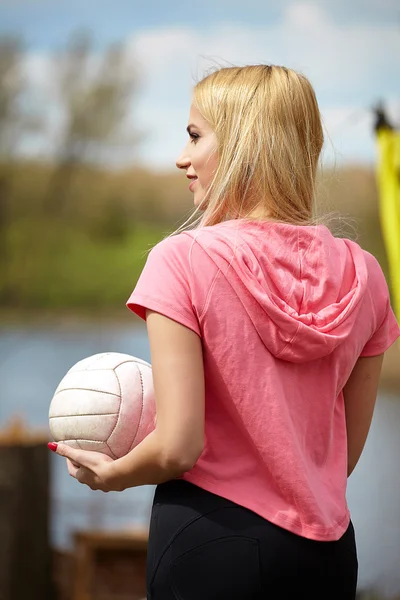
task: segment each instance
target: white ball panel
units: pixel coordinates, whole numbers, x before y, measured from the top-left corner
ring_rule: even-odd
[[[117,366],[126,361],[132,361],[133,357],[127,354],[119,353],[108,352],[106,353],[100,353],[84,359],[80,361],[73,366],[71,370],[92,370],[111,369],[115,369]]]
[[[64,391],[59,392],[54,396],[49,409],[49,417],[65,417],[69,416],[78,418],[82,415],[96,415],[114,413],[119,412],[120,401],[119,397],[109,394],[90,390],[78,389],[69,389]]]
[[[116,424],[118,416],[116,413],[111,415],[91,415],[76,417],[77,416],[59,417],[54,417],[49,419],[49,425],[51,433],[55,441],[62,441],[68,439],[73,439],[77,440],[82,439],[105,442],[107,441]]]
[[[112,352],[94,355],[74,365],[60,383],[51,403],[49,412],[50,430],[55,440],[86,449],[101,451],[115,458],[124,455],[140,442],[155,428],[155,404],[151,364],[130,355]]]
[[[118,380],[113,369],[108,370],[94,371],[76,371],[70,370],[61,381],[56,390],[55,394],[63,390],[71,390],[82,389],[102,392],[104,391],[119,397],[120,395],[120,388]]]
[[[113,454],[110,449],[105,442],[101,442],[97,441],[81,439],[82,440],[65,440],[62,442],[73,448],[78,449],[101,452],[101,453],[106,454],[113,458],[117,458]]]
[[[135,439],[139,426],[143,409],[143,390],[141,380],[141,374],[137,365],[132,361],[119,365],[115,371],[120,383],[121,389],[121,405],[119,411],[119,419],[116,427],[113,433],[109,438],[108,443],[113,452],[118,455],[123,455],[128,452]]]

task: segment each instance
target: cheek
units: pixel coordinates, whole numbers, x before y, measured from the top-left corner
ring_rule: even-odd
[[[217,162],[215,154],[210,155],[208,152],[205,156],[199,156],[197,161],[193,160],[193,166],[199,179],[199,181],[203,188],[209,186],[214,176],[217,165]]]

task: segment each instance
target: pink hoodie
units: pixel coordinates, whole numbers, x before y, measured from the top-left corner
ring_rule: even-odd
[[[382,353],[400,336],[400,329],[392,312],[385,278],[376,259],[350,240],[335,238],[325,226],[300,227],[279,223],[232,220],[218,225],[180,234],[162,241],[152,250],[127,307],[144,319],[146,308],[157,311],[193,330],[202,338],[206,389],[205,449],[194,468],[183,476],[188,481],[250,509],[273,523],[308,538],[327,541],[339,539],[346,529],[350,518],[346,502],[347,448],[344,406],[342,390],[358,358]]]

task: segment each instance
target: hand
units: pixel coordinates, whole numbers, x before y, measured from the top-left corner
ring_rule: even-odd
[[[67,462],[68,473],[79,482],[88,486],[93,490],[99,490],[104,492],[115,491],[121,491],[113,488],[109,478],[110,470],[110,465],[115,461],[107,455],[98,452],[92,451],[79,450],[72,448],[66,444],[59,444],[49,443],[49,448],[57,454],[66,458]]]

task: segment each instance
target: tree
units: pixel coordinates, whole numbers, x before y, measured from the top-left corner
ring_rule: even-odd
[[[64,51],[55,57],[54,66],[54,74],[58,83],[59,99],[64,111],[65,121],[58,148],[57,163],[48,192],[46,207],[51,214],[63,214],[66,204],[72,179],[80,164],[97,164],[112,159],[128,144],[134,144],[136,140],[126,123],[136,86],[136,79],[134,71],[123,46],[116,44],[112,45],[101,55],[95,54],[93,42],[87,34],[79,33],[73,35]]]
[[[19,128],[21,127],[21,119],[20,98],[23,91],[23,83],[20,66],[21,62],[22,48],[21,42],[18,38],[8,37],[4,37],[0,39],[0,156],[2,161],[9,158],[15,149],[15,146],[18,139]]]
[[[11,200],[10,195],[11,164],[23,129],[27,126],[28,118],[22,107],[22,99],[26,89],[26,82],[23,78],[21,66],[23,55],[23,46],[21,40],[15,37],[0,37],[0,44],[0,302],[3,303],[10,295],[8,272],[8,255],[7,232]]]

